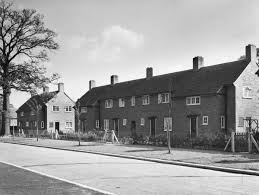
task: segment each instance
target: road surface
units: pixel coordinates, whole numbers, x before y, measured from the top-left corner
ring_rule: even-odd
[[[226,173],[222,172],[195,168],[172,165],[136,160],[76,152],[67,151],[43,148],[10,144],[4,143],[0,143],[0,161],[14,164],[28,169],[68,180],[77,183],[117,194],[259,194],[259,177],[246,175]]]

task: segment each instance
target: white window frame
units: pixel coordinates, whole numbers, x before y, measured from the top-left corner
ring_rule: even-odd
[[[64,110],[66,111],[64,112],[72,112],[72,106],[65,106]]]
[[[80,112],[82,113],[86,113],[87,111],[87,107],[86,106],[82,106],[81,108],[80,106]]]
[[[158,104],[165,103],[169,103],[170,96],[169,93],[160,93],[162,94],[158,94]]]
[[[29,127],[29,121],[26,121],[26,127]]]
[[[141,118],[140,121],[140,125],[143,126],[145,125],[145,118]]]
[[[66,121],[65,124],[65,128],[68,129],[72,129],[73,126],[73,122],[71,121]],[[68,124],[69,124],[69,125],[68,126]]]
[[[135,96],[132,96],[131,99],[131,106],[135,106]]]
[[[52,106],[52,111],[55,112],[59,112],[60,111],[59,106],[55,105]],[[53,108],[59,108],[57,110]]]
[[[96,128],[99,128],[100,124],[99,125],[99,120],[96,120],[96,126],[95,124]]]
[[[50,128],[54,128],[54,123],[55,122],[51,121],[49,123],[49,128]],[[50,124],[52,124],[52,127],[51,126]]]
[[[119,98],[119,107],[125,107],[125,99],[123,98]]]
[[[252,94],[252,88],[249,86],[244,86],[243,89],[243,98],[246,99],[252,99],[251,92]]]
[[[201,97],[199,96],[189,96],[191,97],[186,97],[186,105],[200,105],[201,103]]]
[[[203,116],[202,119],[202,125],[208,125],[208,120],[209,120],[208,116]]]
[[[44,121],[41,121],[41,128],[44,128]]]
[[[106,100],[105,101],[105,108],[112,108],[113,106],[113,100],[112,99],[108,99]]]
[[[168,131],[166,130],[172,131],[172,117],[164,117],[164,131]]]
[[[149,95],[145,95],[143,96],[142,97],[142,105],[149,105],[150,103],[150,96]]]
[[[127,124],[127,119],[123,119],[123,126],[126,126]]]
[[[220,118],[220,123],[221,129],[224,129],[225,127],[225,116],[223,114]]]
[[[109,130],[109,119],[104,119],[104,130]]]

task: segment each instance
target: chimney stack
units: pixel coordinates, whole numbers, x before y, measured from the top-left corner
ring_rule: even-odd
[[[151,67],[147,67],[146,70],[146,78],[149,79],[153,77],[153,68]]]
[[[49,87],[48,86],[44,86],[43,89],[43,93],[48,93],[49,91]]]
[[[204,60],[202,56],[197,56],[193,58],[193,70],[198,70],[204,66]]]
[[[89,90],[90,90],[96,86],[95,80],[90,80],[89,83]]]
[[[58,83],[58,92],[64,92],[64,83]]]
[[[111,85],[116,85],[114,84],[118,83],[118,75],[112,75],[111,78]]]
[[[246,46],[246,59],[250,61],[252,60],[256,60],[257,58],[257,50],[255,45],[250,44]]]

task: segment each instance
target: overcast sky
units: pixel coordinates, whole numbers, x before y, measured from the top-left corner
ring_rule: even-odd
[[[15,5],[19,8],[33,8],[43,15],[46,26],[58,33],[58,41],[61,46],[60,50],[50,55],[51,59],[46,65],[49,72],[59,72],[62,77],[59,82],[65,82],[65,91],[75,101],[88,91],[88,81],[92,79],[96,81],[97,86],[109,84],[111,74],[117,74],[120,82],[145,77],[145,67],[153,67],[154,75],[158,75],[192,68],[192,57],[199,55],[204,57],[206,66],[235,60],[244,54],[246,45],[250,43],[259,46],[259,0],[253,0],[137,0],[14,0]],[[13,92],[11,96],[11,102],[17,108],[31,96],[24,93]],[[50,86],[52,90],[56,90],[58,86]]]

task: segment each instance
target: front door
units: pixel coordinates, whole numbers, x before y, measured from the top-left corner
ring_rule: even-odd
[[[136,135],[136,121],[131,121],[131,135],[132,137]]]
[[[190,136],[191,138],[195,138],[197,135],[197,116],[192,116],[190,119]]]
[[[119,119],[113,119],[114,123],[114,128],[115,134],[118,138],[119,134]]]
[[[59,131],[60,126],[59,128],[59,122],[55,122],[55,132],[57,129],[58,133]]]
[[[156,124],[156,118],[152,117],[151,119],[150,117],[150,135],[154,137],[155,136]]]

